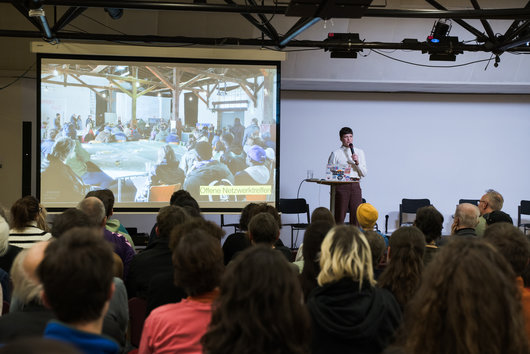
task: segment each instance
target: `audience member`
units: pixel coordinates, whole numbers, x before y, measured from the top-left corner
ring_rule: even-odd
[[[113,274],[108,271],[113,266],[112,247],[99,239],[99,231],[93,228],[74,228],[49,244],[45,251],[44,258],[37,269],[37,273],[43,285],[43,298],[45,302],[54,312],[58,320],[49,322],[44,333],[44,337],[72,343],[79,349],[86,353],[119,353],[119,348],[118,344],[102,335],[103,319],[114,291]]]
[[[175,152],[169,144],[159,148],[157,162],[148,172],[148,177],[146,187],[146,194],[151,186],[168,185],[180,183],[181,185],[184,183],[185,175],[183,171],[179,166],[179,163],[176,157]]]
[[[507,223],[509,223],[513,225],[513,221],[509,214],[499,210],[500,211],[493,211],[487,215],[486,219],[486,223],[488,227],[493,224],[496,223],[502,222]]]
[[[226,149],[220,159],[220,163],[221,162],[228,166],[230,170],[234,175],[240,171],[244,170],[247,166],[246,161],[246,155],[242,148],[241,142],[238,143],[235,138],[231,133],[225,133],[221,135],[221,142],[225,145]]]
[[[270,183],[271,176],[271,172],[265,164],[267,160],[266,152],[263,148],[257,145],[253,145],[248,151],[246,161],[247,167],[243,170],[235,174],[235,181],[236,185],[262,185]]]
[[[487,226],[486,219],[489,214],[494,211],[499,211],[502,209],[504,201],[503,196],[498,192],[492,189],[488,189],[484,195],[480,198],[478,206],[480,213],[479,221],[475,229],[477,236],[482,236],[484,233],[486,226]]]
[[[375,231],[363,231],[364,234],[367,240],[371,250],[372,256],[372,262],[374,273],[374,279],[377,280],[383,271],[386,264],[385,250],[386,248],[385,240],[381,234]]]
[[[442,232],[444,219],[442,214],[433,206],[426,206],[418,209],[416,213],[416,218],[413,225],[420,229],[425,237],[426,246],[423,259],[424,261],[424,265],[427,265],[438,251],[437,243],[441,236]]]
[[[245,145],[249,144],[250,140],[259,135],[260,128],[258,124],[258,119],[256,118],[252,118],[251,123],[250,125],[245,128],[242,143],[243,148]]]
[[[147,298],[147,294],[149,283],[154,275],[164,272],[171,272],[173,268],[171,260],[171,251],[169,247],[169,237],[174,227],[184,222],[189,218],[189,214],[182,208],[177,206],[168,206],[161,208],[157,216],[157,236],[154,242],[150,245],[142,252],[136,255],[132,260],[128,277],[126,279],[127,290],[129,298],[136,297]]]
[[[265,212],[261,212],[251,217],[248,227],[248,235],[252,244],[263,244],[275,249],[278,248],[275,244],[279,238],[280,230],[276,220],[270,213]],[[281,249],[277,249],[286,257],[286,261],[291,261],[292,256],[289,250],[285,251]]]
[[[335,222],[333,217],[333,224],[325,221],[317,221],[310,224],[306,230],[304,236],[305,246],[303,249],[304,257],[302,270],[299,278],[304,298],[304,302],[306,302],[311,291],[318,287],[317,277],[320,272],[320,265],[319,261],[321,250],[321,245],[328,231],[333,227]]]
[[[464,203],[457,205],[456,210],[454,215],[454,219],[451,227],[452,235],[455,237],[463,237],[468,238],[477,236],[475,229],[478,223],[478,219],[480,215],[478,207],[472,204],[468,203]]]
[[[378,280],[378,286],[389,290],[394,296],[403,309],[419,287],[424,266],[423,259],[425,248],[425,235],[416,227],[412,226],[410,227],[401,227],[395,231],[390,238],[387,259],[387,265]]]
[[[229,264],[221,280],[219,297],[214,303],[212,318],[207,332],[201,341],[205,353],[218,354],[246,353],[263,354],[275,353],[296,354],[309,353],[309,344],[310,330],[307,312],[301,302],[302,293],[294,271],[279,253],[266,246],[258,246],[245,250]]]
[[[46,222],[46,210],[41,206],[36,198],[32,196],[25,196],[14,203],[11,208],[11,228],[9,232],[9,243],[14,246],[25,248],[31,247],[33,243],[50,239],[51,235],[48,231],[48,226]]]
[[[312,211],[310,218],[310,223],[314,223],[319,221],[323,221],[331,225],[331,226],[335,226],[335,220],[333,215],[328,208],[322,207],[317,207]],[[303,253],[303,242],[299,247],[296,253],[296,257],[295,258],[294,263],[300,267],[303,266],[303,260],[304,262]],[[304,236],[305,239],[305,233]]]
[[[505,258],[511,266],[516,277],[517,286],[521,295],[522,306],[524,313],[527,337],[530,341],[530,289],[525,288],[522,276],[526,267],[529,263],[530,257],[530,244],[528,239],[520,229],[508,223],[501,222],[487,227],[484,234],[484,239],[495,247]]]
[[[269,204],[265,203],[258,203],[256,206],[251,208],[249,214],[249,222],[256,215],[263,212],[268,213],[273,217],[277,224],[280,230],[282,226],[281,218],[279,213],[275,207]],[[275,249],[282,252],[287,259],[291,261],[293,257],[291,250],[285,246],[279,236],[274,244]]]
[[[55,216],[52,224],[51,233],[54,238],[58,238],[67,231],[75,227],[96,227],[92,221],[87,214],[80,210],[75,208],[69,208],[64,211],[60,214]]]
[[[312,346],[312,353],[345,353],[353,350],[357,353],[380,353],[391,340],[393,335],[401,320],[401,311],[398,303],[388,290],[375,287],[370,247],[365,237],[356,226],[340,225],[330,230],[322,243],[320,261],[321,270],[317,278],[319,285],[310,295],[307,304],[313,323]]]
[[[527,354],[529,350],[519,292],[514,281],[515,275],[504,257],[491,246],[481,240],[457,238],[443,247],[425,270],[420,287],[407,306],[404,316],[404,323],[399,332],[396,346],[399,351],[389,350],[384,353],[431,354],[485,353],[492,354]]]
[[[113,214],[113,208],[115,201],[114,193],[109,189],[98,189],[87,193],[86,197],[95,197],[102,201],[105,208],[105,213],[107,218],[105,228],[112,232],[118,233],[124,236],[127,240],[134,250],[135,245],[131,237],[124,226],[120,222],[118,219],[110,219]]]
[[[230,128],[230,132],[233,136],[233,145],[237,145],[242,146],[244,141],[243,139],[245,132],[245,127],[242,125],[239,117],[236,117],[234,121],[234,125]]]
[[[103,230],[103,237],[112,244],[114,251],[121,259],[123,263],[123,270],[124,278],[126,278],[129,270],[130,265],[135,254],[134,250],[130,244],[124,236],[118,233],[112,232],[105,228],[107,217],[105,211],[105,207],[102,201],[95,197],[89,196],[81,201],[77,207],[88,216],[94,226],[99,227]]]
[[[192,353],[202,353],[201,338],[205,333],[211,317],[212,309],[212,303],[218,293],[217,286],[219,285],[223,270],[223,255],[219,241],[203,230],[196,229],[181,236],[173,250],[174,277],[175,285],[183,288],[189,297],[177,303],[164,305],[153,310],[145,322],[140,343],[139,353],[181,352]]]
[[[251,209],[258,205],[254,203],[248,203],[243,209],[240,216],[239,225],[239,231],[229,235],[226,239],[222,247],[224,255],[224,264],[227,265],[233,259],[242,251],[247,248],[250,247],[251,243],[247,233],[248,229],[248,223],[250,220]]]
[[[14,260],[17,255],[23,248],[16,246],[9,244],[9,226],[7,222],[4,217],[0,216],[0,268],[8,273],[9,273]]]
[[[372,205],[368,203],[362,203],[357,207],[356,216],[359,225],[362,232],[372,230],[375,228],[378,217],[378,212],[376,208]],[[379,233],[384,239],[387,246],[388,246],[388,237],[380,232],[379,230],[375,229],[375,231]]]

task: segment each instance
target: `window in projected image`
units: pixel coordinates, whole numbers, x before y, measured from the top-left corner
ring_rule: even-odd
[[[187,190],[205,210],[239,209],[250,202],[276,203],[276,143],[278,104],[278,64],[274,62],[250,64],[214,63],[179,63],[73,59],[41,57],[40,70],[40,117],[41,121],[40,180],[40,198],[44,206],[61,208],[74,206],[91,190],[108,188],[114,192],[117,208],[156,208],[167,204],[172,193],[179,190]]]

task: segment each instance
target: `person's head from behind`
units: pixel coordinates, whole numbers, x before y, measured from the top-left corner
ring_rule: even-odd
[[[39,202],[35,197],[31,196],[26,196],[19,199],[12,205],[11,210],[11,227],[15,229],[23,229],[33,222],[36,221],[41,211],[41,208]]]
[[[311,223],[321,222],[325,222],[331,225],[331,226],[335,226],[335,220],[333,215],[329,209],[324,207],[318,207],[313,210],[313,211],[310,218]]]
[[[195,149],[197,152],[198,157],[200,161],[207,161],[211,159],[212,157],[212,147],[208,142],[204,141],[200,141],[195,145]]]
[[[386,246],[385,241],[382,235],[375,231],[370,230],[368,231],[364,231],[364,234],[369,244],[371,250],[372,256],[372,264],[375,269],[378,266],[382,259],[384,255]]]
[[[218,243],[220,243],[225,234],[224,230],[215,223],[211,221],[202,218],[197,217],[193,218],[188,218],[183,222],[175,226],[170,233],[170,237],[169,248],[174,249],[179,242],[182,237],[187,234],[197,230],[200,230],[212,237],[216,239]]]
[[[113,208],[115,201],[114,193],[109,189],[98,189],[100,190],[89,191],[85,197],[95,197],[99,199],[103,202],[105,208],[105,212],[108,219],[111,217],[113,213]]]
[[[439,238],[441,237],[443,227],[443,223],[444,219],[442,214],[433,206],[426,206],[418,209],[416,213],[416,218],[413,225],[420,229],[425,236],[425,240],[427,244],[433,243]]]
[[[76,325],[89,323],[99,319],[104,315],[113,291],[113,275],[111,271],[114,265],[113,252],[110,244],[104,241],[100,234],[92,228],[74,228],[49,244],[45,252],[44,258],[37,269],[37,273],[43,285],[44,291],[43,295],[45,303],[50,306],[59,320],[65,323]]]
[[[63,162],[73,153],[75,145],[75,141],[71,139],[66,137],[57,140],[53,146],[51,154],[50,153],[48,158],[57,159]]]
[[[378,217],[378,212],[376,208],[372,205],[368,203],[363,203],[358,206],[356,213],[356,216],[360,226],[365,230],[373,230],[377,221]]]
[[[404,226],[393,232],[389,240],[389,250],[388,254],[390,262],[395,258],[399,258],[418,257],[421,259],[425,250],[425,238],[420,229],[414,226]]]
[[[189,214],[181,207],[172,205],[161,208],[157,216],[157,226],[156,230],[158,238],[169,238],[170,235],[174,227],[185,222],[189,218]]]
[[[503,196],[498,192],[492,189],[488,189],[479,201],[478,207],[482,216],[487,213],[491,213],[493,211],[498,211],[502,209],[504,201]]]
[[[75,227],[99,227],[99,224],[94,224],[92,219],[87,216],[84,212],[78,209],[74,208],[69,208],[62,213],[56,216],[53,220],[51,231],[52,237],[58,238],[67,231]]]
[[[320,286],[340,280],[344,278],[350,278],[354,281],[359,283],[359,290],[365,283],[374,287],[375,283],[373,274],[372,257],[370,247],[365,237],[357,227],[346,225],[336,226],[329,231],[324,240],[321,247],[320,267],[321,269],[317,279]]]
[[[272,216],[273,216],[277,223],[280,230],[282,226],[281,219],[280,215],[275,207],[266,203],[259,203],[249,209],[249,221],[256,215],[263,212],[268,213]]]
[[[248,150],[247,155],[247,164],[251,166],[256,165],[263,165],[266,161],[267,159],[265,150],[260,146],[258,145],[254,145]]]
[[[163,146],[158,150],[158,156],[157,163],[160,164],[175,164],[177,161],[175,153],[172,147],[168,144]]]
[[[279,236],[279,227],[274,217],[270,213],[262,212],[252,217],[249,223],[248,228],[248,234],[250,239],[252,243],[257,244],[265,244],[271,246],[276,242]]]
[[[9,226],[7,222],[3,216],[0,216],[0,256],[2,256],[6,254],[8,250],[9,244]]]
[[[107,218],[104,204],[99,198],[91,196],[84,198],[78,205],[77,208],[85,214],[87,215],[90,220],[91,224],[97,227],[103,228],[106,222]]]
[[[180,237],[172,252],[172,260],[174,268],[174,276],[175,284],[183,288],[189,296],[197,296],[211,291],[218,286],[224,269],[223,254],[219,240],[201,229],[193,229]]]
[[[425,270],[420,287],[408,305],[405,312],[401,341],[405,353],[489,353],[493,354],[512,353],[528,353],[528,341],[526,337],[519,292],[514,280],[515,276],[511,267],[501,254],[489,243],[476,239],[456,239],[443,247]]]
[[[11,276],[13,287],[12,297],[17,299],[22,305],[25,305],[33,303],[38,304],[42,304],[41,292],[42,290],[42,285],[36,273],[38,267],[44,257],[45,250],[49,243],[47,242],[40,242],[35,244],[30,248],[22,251],[16,256],[13,262],[10,274]]]
[[[516,276],[521,276],[525,270],[530,258],[530,244],[527,238],[520,229],[509,223],[501,222],[487,227],[484,233],[484,240],[492,244],[506,259],[510,264]]]
[[[474,229],[477,225],[479,221],[478,218],[480,214],[478,207],[472,204],[468,203],[462,203],[457,206],[455,211],[453,223],[452,230],[456,230],[468,228]]]
[[[170,201],[170,205],[184,207],[191,217],[200,217],[200,208],[198,202],[192,197],[190,193],[184,190],[178,190],[171,195]]]
[[[255,203],[249,203],[243,208],[240,216],[239,225],[240,230],[244,232],[248,230],[248,224],[250,220],[251,213],[253,208],[257,206],[257,204]]]
[[[259,245],[245,250],[228,265],[221,281],[220,294],[215,303],[211,321],[208,331],[201,341],[205,352],[216,353],[308,353],[308,343],[307,339],[309,319],[307,311],[301,303],[301,292],[297,276],[281,253],[275,251],[268,247]]]
[[[226,148],[230,148],[233,144],[234,137],[232,133],[227,132],[222,134],[220,140],[225,144]]]

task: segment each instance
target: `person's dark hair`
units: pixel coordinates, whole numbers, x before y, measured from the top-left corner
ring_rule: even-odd
[[[224,269],[223,254],[219,240],[208,234],[205,230],[199,229],[195,229],[190,232],[184,234],[180,239],[172,253],[172,259],[174,271],[174,277],[175,285],[182,287],[189,296],[196,296],[211,291],[218,286]]]
[[[311,222],[304,234],[304,241],[302,251],[303,252],[304,264],[302,272],[299,277],[304,297],[306,301],[311,291],[318,286],[317,277],[320,271],[320,266],[319,259],[322,241],[333,225],[328,222],[322,221]]]
[[[248,224],[250,220],[250,216],[252,212],[252,209],[258,204],[254,203],[249,203],[243,208],[240,216],[239,225],[240,230],[244,232],[248,230]]]
[[[263,212],[257,214],[251,218],[248,227],[248,232],[252,241],[256,244],[261,243],[272,245],[275,243],[279,235],[279,228],[277,223],[273,216],[269,213]]]
[[[319,221],[323,221],[333,226],[335,226],[335,220],[333,215],[328,208],[322,207],[318,207],[313,210],[313,211],[310,218],[311,223],[317,222]]]
[[[433,206],[426,206],[418,209],[416,213],[416,217],[414,225],[422,231],[425,236],[425,240],[428,244],[435,241],[441,237],[444,219],[443,215]]]
[[[114,195],[112,191],[108,189],[99,189],[101,190],[96,190],[88,192],[85,198],[90,196],[95,197],[99,199],[103,202],[105,209],[106,216],[109,217],[112,215],[114,203],[115,203],[115,199]]]
[[[66,137],[60,139],[55,142],[53,146],[52,151],[48,156],[48,159],[53,159],[54,158],[63,161],[65,160],[75,147],[75,142],[71,139]]]
[[[416,227],[413,226],[409,227],[402,227],[396,230],[391,236],[389,240],[389,262],[378,279],[378,286],[385,288],[391,291],[402,308],[404,307],[419,287],[424,266],[423,257],[425,250],[425,235]]]
[[[380,262],[383,256],[385,251],[386,245],[385,241],[382,235],[375,231],[371,230],[366,230],[368,231],[363,231],[370,247],[372,255],[372,264],[375,269]]]
[[[62,213],[56,216],[53,220],[51,231],[52,236],[56,238],[61,237],[64,233],[73,228],[78,227],[99,227],[100,225],[94,224],[92,220],[82,211],[78,209],[74,208],[69,208]]]
[[[196,217],[200,217],[200,208],[198,202],[192,197],[190,193],[184,190],[180,190],[173,193],[170,199],[170,205],[179,206],[185,208],[191,216]]]
[[[405,310],[404,323],[398,335],[397,345],[403,348],[403,353],[456,354],[464,353],[471,354],[487,353],[492,354],[527,354],[529,349],[519,291],[514,280],[515,275],[507,261],[492,245],[482,240],[466,238],[454,240],[443,247],[424,272],[421,285]]]
[[[221,136],[221,140],[225,142],[226,142],[227,148],[228,148],[232,145],[234,137],[233,134],[226,132],[228,133],[223,133]]]
[[[530,256],[530,244],[527,238],[520,229],[511,224],[502,222],[491,225],[486,228],[483,236],[485,240],[491,243],[506,259],[511,265],[513,270],[517,276],[521,276],[523,273],[528,263]]]
[[[227,354],[238,353],[271,354],[289,353],[294,354],[309,353],[310,322],[308,312],[301,302],[301,289],[295,273],[282,254],[266,246],[255,246],[244,251],[229,264],[222,278],[219,296],[215,302],[211,321],[207,332],[201,340],[205,353]]]
[[[169,245],[170,249],[174,249],[177,245],[181,238],[185,235],[195,230],[201,230],[205,232],[212,237],[216,239],[219,243],[224,236],[226,232],[214,222],[198,217],[193,218],[189,218],[184,222],[177,225],[173,228],[170,234],[170,240]]]
[[[169,238],[170,235],[174,227],[185,222],[190,216],[183,208],[178,206],[171,205],[161,208],[157,216],[158,238]]]
[[[12,205],[11,210],[11,227],[14,229],[23,229],[28,226],[30,222],[36,221],[37,217],[40,212],[40,206],[39,202],[35,197],[31,196],[26,196],[19,199]]]
[[[249,222],[252,218],[252,217],[262,212],[265,212],[270,214],[273,216],[277,223],[280,230],[282,226],[281,219],[280,215],[275,207],[266,203],[260,203],[253,207],[249,210]]]
[[[114,264],[113,253],[111,245],[103,240],[100,233],[93,228],[75,228],[68,231],[63,235],[49,244],[45,251],[44,257],[37,269],[37,274],[43,285],[46,300],[59,320],[69,324],[84,323],[96,320],[102,315],[102,311],[106,301],[110,298],[113,279],[112,269]]]
[[[351,128],[347,127],[344,127],[340,129],[339,133],[339,137],[341,138],[345,135],[348,134],[352,134],[353,136],[353,132]]]
[[[200,159],[201,160],[210,160],[212,157],[212,147],[209,143],[204,141],[200,141],[195,145],[195,149],[197,152]]]
[[[177,160],[175,153],[172,147],[168,144],[163,146],[158,150],[158,159],[157,163],[160,164],[165,163],[169,165],[178,163]]]
[[[496,223],[503,222],[513,224],[513,221],[510,215],[502,211],[498,210],[494,210],[486,216],[486,222],[488,226]]]

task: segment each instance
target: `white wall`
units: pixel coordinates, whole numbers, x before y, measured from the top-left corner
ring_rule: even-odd
[[[445,217],[444,233],[450,233],[451,216],[459,199],[479,199],[486,189],[495,188],[505,197],[504,210],[517,220],[517,207],[521,199],[530,199],[530,166],[528,162],[530,123],[530,96],[483,95],[310,92],[283,91],[282,95],[281,118],[281,133],[280,196],[289,198],[296,197],[299,184],[305,178],[307,170],[315,170],[315,177],[323,177],[327,160],[331,151],[340,145],[338,131],[343,126],[350,126],[354,132],[354,145],[364,149],[367,157],[368,176],[361,183],[363,196],[379,210],[379,227],[384,229],[384,215],[390,214],[389,232],[397,226],[398,208],[402,198],[429,198]],[[300,189],[300,197],[306,198],[312,210],[319,206],[329,207],[329,187],[305,182]]]

